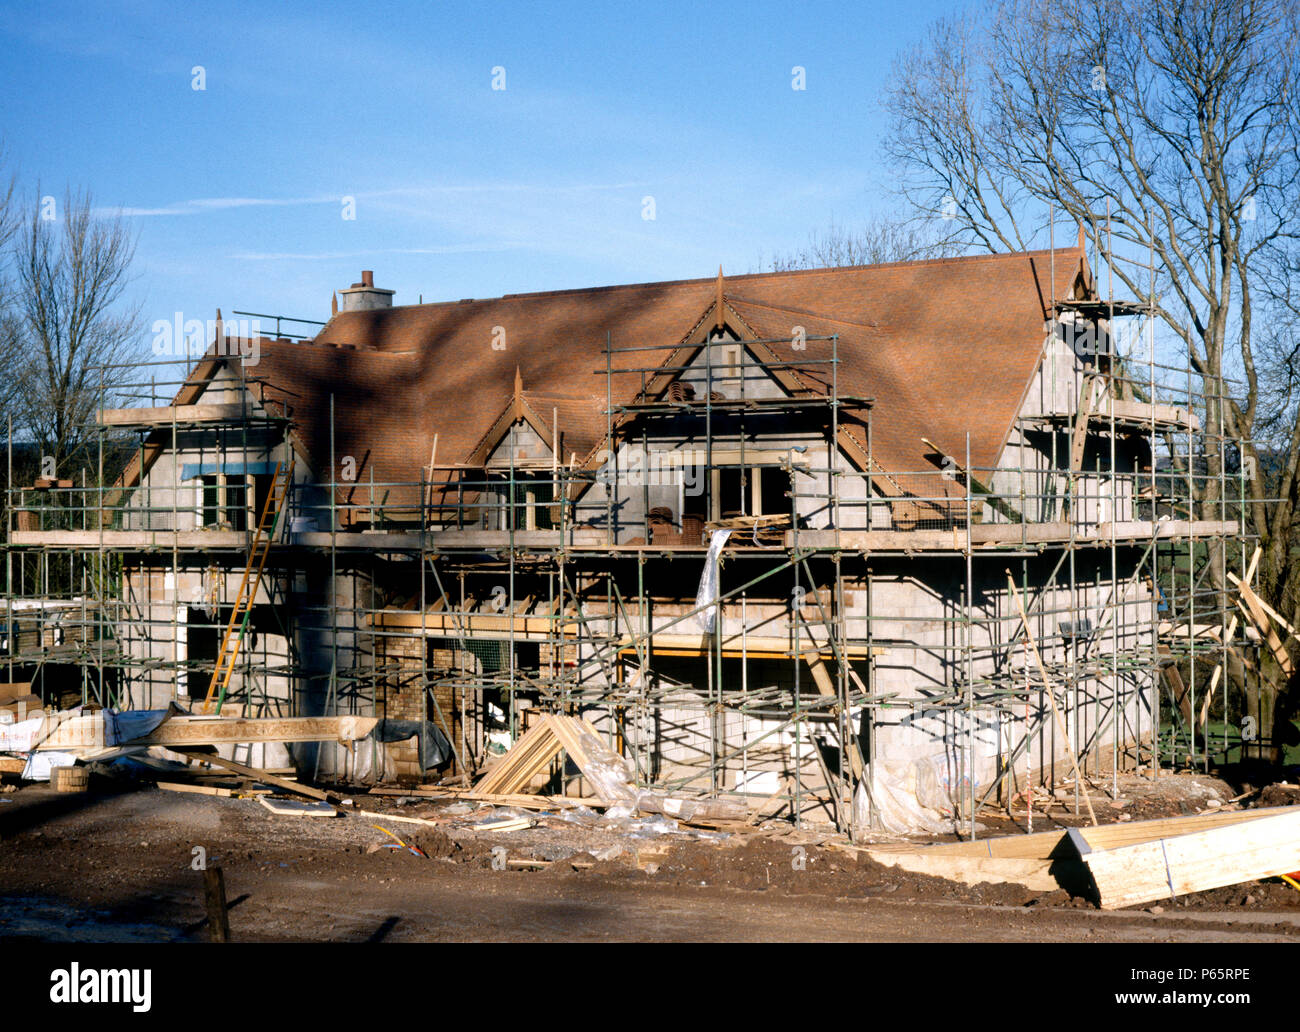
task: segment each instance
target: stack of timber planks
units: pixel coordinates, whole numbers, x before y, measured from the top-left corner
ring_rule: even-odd
[[[626,776],[623,760],[603,743],[595,729],[584,719],[556,714],[547,714],[521,737],[502,760],[494,766],[476,786],[471,794],[478,797],[526,793],[531,781],[545,770],[562,752],[567,754],[595,787],[604,801],[635,798],[636,789]]]

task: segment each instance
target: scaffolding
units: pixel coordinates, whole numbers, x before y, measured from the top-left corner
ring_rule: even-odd
[[[254,590],[252,631],[228,676],[225,711],[256,716],[325,713],[428,717],[451,742],[454,776],[469,779],[520,734],[534,711],[582,714],[633,765],[639,779],[677,793],[736,796],[799,821],[824,820],[853,835],[878,822],[891,736],[926,733],[946,755],[935,791],[974,836],[976,812],[994,802],[1008,809],[1036,784],[1057,781],[1068,756],[1095,777],[1179,762],[1209,767],[1212,751],[1239,747],[1243,705],[1220,676],[1215,700],[1200,693],[1211,671],[1257,641],[1234,642],[1221,571],[1246,569],[1252,544],[1246,531],[1247,477],[1222,420],[1228,381],[1213,395],[1197,390],[1191,369],[1157,362],[1152,306],[1053,300],[1047,346],[1078,349],[1077,332],[1101,341],[1081,363],[1047,366],[1039,391],[1054,402],[1018,415],[1001,467],[974,466],[969,433],[958,455],[936,447],[928,469],[883,469],[873,460],[871,398],[842,393],[838,336],[743,341],[720,332],[694,345],[605,342],[605,432],[600,461],[565,461],[556,444],[545,461],[518,461],[516,420],[496,457],[476,466],[431,461],[418,483],[345,477],[336,451],[334,397],[328,418],[329,470],[311,472],[294,439],[295,424],[255,375],[216,346],[198,364],[150,363],[102,370],[95,476],[15,488],[11,431],[3,662],[48,702],[144,707],[199,698],[212,676],[275,466],[300,459],[270,560]],[[1110,329],[1125,316],[1137,320],[1147,355],[1120,354]],[[122,476],[106,475],[106,458],[126,452],[132,456]],[[800,377],[798,390],[763,390],[786,372]],[[1069,719],[1064,734],[1052,723],[1052,691]],[[393,773],[374,744],[371,770]],[[305,761],[331,774],[323,750]],[[577,776],[557,766],[556,786]],[[1045,663],[1030,662],[1029,635]]]

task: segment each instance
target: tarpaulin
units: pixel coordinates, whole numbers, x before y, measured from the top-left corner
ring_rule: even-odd
[[[443,732],[430,721],[404,720],[381,718],[370,734],[374,740],[383,743],[401,742],[419,736],[419,755],[421,768],[426,770],[440,766],[452,758],[451,744]]]

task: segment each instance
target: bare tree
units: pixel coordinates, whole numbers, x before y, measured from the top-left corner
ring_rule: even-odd
[[[16,176],[11,174],[7,183],[0,184],[0,420],[7,418],[12,412],[12,404],[14,396],[13,373],[17,361],[18,347],[17,320],[12,309],[13,294],[12,283],[12,255],[10,244],[20,222],[19,209],[16,200]],[[0,167],[5,163],[3,151],[0,149]]]
[[[1300,407],[1291,402],[1293,343],[1279,317],[1293,310],[1300,202],[1300,102],[1300,37],[1294,5],[1280,0],[1004,0],[987,5],[975,19],[939,21],[923,44],[897,61],[887,99],[893,127],[888,144],[908,200],[923,215],[948,218],[966,244],[990,250],[1018,250],[1042,242],[1049,212],[1084,226],[1117,288],[1138,300],[1152,300],[1161,324],[1185,351],[1199,380],[1206,426],[1240,442],[1253,498],[1279,497],[1278,505],[1250,505],[1246,521],[1266,548],[1259,576],[1263,592],[1294,614],[1300,611],[1300,564],[1291,558],[1290,537],[1300,499]],[[1202,513],[1215,513],[1224,454],[1211,447],[1197,494]],[[1229,398],[1225,377],[1245,381],[1239,398]],[[1148,255],[1154,255],[1155,284],[1146,273]]]
[[[16,295],[14,302],[18,356],[15,384],[18,391],[16,422],[36,441],[43,455],[52,456],[60,475],[74,462],[86,460],[100,388],[98,366],[127,360],[141,331],[139,311],[123,303],[135,244],[121,216],[100,216],[94,209],[89,194],[66,192],[61,215],[51,210],[49,199],[32,204],[16,242]]]
[[[770,271],[787,271],[796,269],[862,266],[951,256],[960,253],[964,248],[960,243],[936,236],[922,223],[875,217],[855,232],[832,223],[825,232],[810,234],[808,245],[789,254],[775,256],[770,263]]]

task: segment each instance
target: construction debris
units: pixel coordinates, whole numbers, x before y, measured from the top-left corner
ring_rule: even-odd
[[[602,742],[597,731],[582,718],[547,713],[523,735],[505,757],[494,766],[475,787],[469,796],[502,804],[510,797],[526,791],[564,753],[573,761],[583,776],[597,791],[599,798],[582,801],[597,807],[611,807],[615,815],[629,815],[638,812],[663,815],[686,822],[745,821],[750,815],[748,808],[741,802],[718,799],[683,799],[637,787],[629,763]]]
[[[379,722],[378,718],[357,716],[252,718],[191,715],[174,706],[164,710],[124,711],[87,706],[61,711],[27,710],[22,720],[9,713],[0,714],[0,772],[20,772],[25,780],[49,780],[52,770],[72,766],[75,762],[145,751],[152,748],[167,748],[183,753],[235,744],[323,741],[353,742],[372,734]],[[229,769],[272,783],[274,776],[237,764]],[[282,779],[280,783],[304,794],[302,787]],[[203,755],[205,761],[222,765],[220,757]]]
[[[34,719],[40,722],[33,732],[33,749],[39,751],[65,751],[91,755],[108,749],[156,746],[175,748],[268,742],[356,741],[369,735],[378,722],[378,718],[354,716],[251,718],[192,715],[174,708],[158,711],[74,710],[45,714]]]
[[[548,713],[522,735],[505,757],[494,766],[475,787],[473,795],[480,797],[504,795],[528,791],[532,781],[545,771],[562,752],[568,755],[606,801],[635,799],[636,790],[624,759],[605,746],[595,729],[583,719]]]

